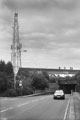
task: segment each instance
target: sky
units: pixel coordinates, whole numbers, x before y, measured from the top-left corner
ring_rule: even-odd
[[[27,52],[22,52],[21,61],[22,59],[22,66],[25,67],[45,68],[58,68],[59,66],[62,68],[66,67],[67,68],[73,67],[73,69],[80,69],[80,0],[0,0],[0,59],[5,61],[6,62],[10,61],[11,59],[11,46],[13,38],[13,30],[12,28],[14,20],[14,12],[18,12],[19,31],[19,35],[20,41],[22,44],[22,50],[27,50]]]

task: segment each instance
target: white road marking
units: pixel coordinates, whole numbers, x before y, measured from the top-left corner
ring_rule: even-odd
[[[5,112],[11,109],[12,109],[23,106],[29,104],[33,102],[36,102],[46,98],[49,98],[49,95],[48,97],[44,97],[33,100],[32,101],[21,104],[17,105],[16,107],[12,107],[2,110],[0,110],[0,112]]]
[[[63,120],[66,120],[67,115],[70,102],[70,99],[72,98],[69,98],[68,102],[65,113],[64,118]]]
[[[0,120],[8,120],[8,118],[0,118]]]
[[[13,109],[13,107],[12,107],[5,109],[0,111],[0,112],[4,112],[7,111],[11,109]]]
[[[27,102],[19,105],[16,106],[19,107],[29,104],[31,102]]]

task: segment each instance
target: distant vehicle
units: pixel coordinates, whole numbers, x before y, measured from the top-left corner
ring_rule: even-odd
[[[65,94],[63,90],[56,90],[54,93],[53,98],[56,99],[65,99]]]

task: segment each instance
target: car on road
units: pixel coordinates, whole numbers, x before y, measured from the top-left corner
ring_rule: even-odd
[[[65,94],[63,90],[56,90],[54,93],[53,98],[56,99],[65,99]]]

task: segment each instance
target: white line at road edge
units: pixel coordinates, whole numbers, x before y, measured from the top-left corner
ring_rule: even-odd
[[[68,102],[65,113],[64,118],[63,120],[66,120],[67,115],[70,102],[70,99],[72,98],[69,98]]]

